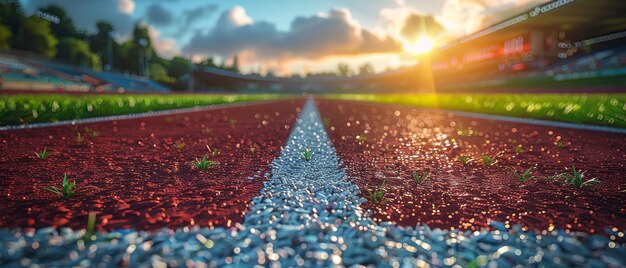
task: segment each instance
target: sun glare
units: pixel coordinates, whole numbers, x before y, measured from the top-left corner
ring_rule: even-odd
[[[422,36],[415,41],[411,43],[405,43],[404,45],[404,49],[410,53],[415,55],[419,54],[423,54],[428,52],[432,49],[434,45],[434,41],[426,36]]]

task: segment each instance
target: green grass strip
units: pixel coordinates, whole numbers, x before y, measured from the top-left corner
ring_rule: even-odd
[[[285,97],[271,94],[213,95],[106,95],[98,95],[34,94],[26,95],[0,95],[0,125],[16,125],[33,123],[62,121],[105,116],[120,115],[185,108],[250,101],[272,100]]]
[[[325,96],[333,99],[367,101],[382,103],[392,103],[431,108],[437,108],[470,112],[528,118],[559,121],[574,123],[600,125],[621,128],[626,128],[626,94],[580,94],[575,94],[438,94],[373,95],[363,94],[334,94]]]

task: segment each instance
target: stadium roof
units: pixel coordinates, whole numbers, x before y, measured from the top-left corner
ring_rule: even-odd
[[[599,36],[626,30],[626,1],[622,0],[556,0],[544,4],[538,5],[514,16],[501,21],[479,31],[442,46],[440,49],[443,50],[473,41],[502,34],[513,35],[523,33],[531,29],[542,28],[540,29],[577,30],[572,34],[578,34],[580,39],[587,38],[593,36]]]

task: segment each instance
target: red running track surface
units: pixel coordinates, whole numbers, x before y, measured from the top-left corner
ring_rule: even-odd
[[[486,120],[456,116],[448,112],[437,112],[399,105],[340,101],[318,100],[319,107],[332,141],[347,168],[348,175],[355,178],[364,198],[368,198],[368,191],[381,190],[382,181],[387,178],[384,201],[378,203],[368,202],[364,207],[373,211],[373,217],[379,221],[394,221],[406,226],[426,224],[432,227],[476,230],[487,226],[491,219],[509,224],[518,223],[525,228],[544,230],[552,227],[602,233],[604,227],[616,227],[620,230],[626,229],[626,139],[625,135]],[[565,171],[573,165],[585,173],[586,178],[597,178],[602,182],[599,186],[578,188],[563,185],[562,181],[550,181],[543,178]],[[524,182],[519,182],[508,168],[515,168],[519,172],[534,165],[533,175],[542,178]],[[431,178],[417,185],[411,178],[412,172],[417,170],[431,172]],[[496,156],[497,163],[489,167],[480,160],[483,155]],[[475,159],[466,165],[458,161],[461,155]],[[515,152],[518,145],[522,146],[525,152]]]
[[[0,132],[0,228],[24,227],[63,226],[85,229],[89,211],[97,212],[97,227],[102,230],[129,228],[148,230],[164,227],[174,228],[193,225],[206,226],[228,226],[241,221],[249,202],[260,190],[271,161],[278,156],[291,130],[303,101],[288,100],[182,114],[66,126]],[[64,173],[77,182],[77,193],[65,200],[42,189],[48,186],[60,186]],[[192,169],[191,161],[208,153],[207,145],[221,154],[209,157],[220,164],[205,170]],[[49,159],[39,160],[35,154],[46,147],[51,153]],[[76,142],[77,133],[84,137],[84,142]],[[258,175],[253,181],[247,178]]]

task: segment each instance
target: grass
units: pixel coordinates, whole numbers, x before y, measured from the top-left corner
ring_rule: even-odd
[[[516,179],[521,182],[526,182],[534,178],[534,177],[532,174],[533,167],[531,167],[527,169],[523,172],[519,172],[515,169],[511,167],[509,167],[509,168]]]
[[[526,152],[526,149],[520,144],[518,144],[514,149],[515,152],[518,153],[522,153]]]
[[[88,221],[86,231],[82,238],[83,242],[90,242],[94,240],[95,240],[95,229],[96,217],[96,213],[92,211],[88,213]]]
[[[302,154],[302,155],[306,161],[310,161],[312,157],[312,151],[311,153],[310,149],[306,149]]]
[[[461,155],[459,156],[459,160],[462,164],[466,165],[465,164],[469,163],[471,159],[467,156]]]
[[[559,140],[555,142],[554,141],[554,145],[559,148],[565,148],[567,146],[567,142],[563,141],[564,140]]]
[[[101,132],[92,129],[92,128],[87,127],[85,128],[84,129],[84,130],[87,135],[93,137],[91,138],[95,138],[99,137],[100,133]]]
[[[385,193],[386,193],[384,189],[385,186],[387,181],[388,180],[384,179],[380,187],[382,189],[373,191],[368,191],[368,199],[373,202],[377,203],[381,202],[384,198]]]
[[[208,145],[206,146],[210,154],[215,157],[215,156],[219,156],[221,153],[221,151],[220,150],[212,149],[210,149],[212,148]]]
[[[493,165],[498,161],[494,159],[496,157],[492,157],[488,155],[485,155],[481,156],[481,159],[486,166],[491,166]]]
[[[42,122],[51,122],[105,116],[129,114],[181,108],[188,108],[202,106],[249,101],[267,100],[285,98],[281,95],[263,94],[217,95],[200,94],[188,95],[179,94],[159,95],[143,94],[139,95],[127,94],[83,94],[79,95],[65,94],[17,94],[3,96],[0,100],[0,125],[17,125]]]
[[[179,150],[181,150],[185,148],[186,144],[181,140],[177,140],[174,144],[174,147]]]
[[[80,132],[78,132],[76,137],[75,139],[77,143],[82,143],[84,140],[85,139],[84,136],[82,136]]]
[[[568,173],[562,173],[555,176],[554,175],[554,179],[563,179],[565,184],[568,185],[575,187],[580,188],[587,185],[590,186],[597,185],[601,183],[600,181],[594,178],[588,180],[584,180],[584,173],[586,172],[580,172],[576,170],[575,166],[572,166],[572,170]]]
[[[74,195],[74,194],[76,183],[74,180],[68,180],[66,174],[64,174],[62,183],[62,187],[60,188],[54,186],[46,187],[44,189],[55,194],[60,196],[64,198],[68,198]]]
[[[431,173],[430,172],[422,171],[415,171],[413,172],[412,173],[412,179],[416,184],[420,184],[422,182],[426,180],[430,177]]]
[[[370,101],[384,103],[396,103],[431,108],[439,108],[453,110],[519,117],[549,120],[610,126],[622,128],[626,128],[626,94],[587,94],[582,93],[578,94],[446,94],[381,94],[377,95],[361,94],[339,94],[325,95],[330,98],[349,100]]]
[[[196,160],[192,162],[192,166],[200,170],[204,170],[208,169],[208,168],[218,164],[218,162],[214,161],[208,160],[208,155],[205,154],[201,159],[196,159]]]
[[[46,146],[42,152],[35,152],[35,153],[39,159],[44,160],[48,158],[49,156],[49,151],[48,153],[47,148]]]

